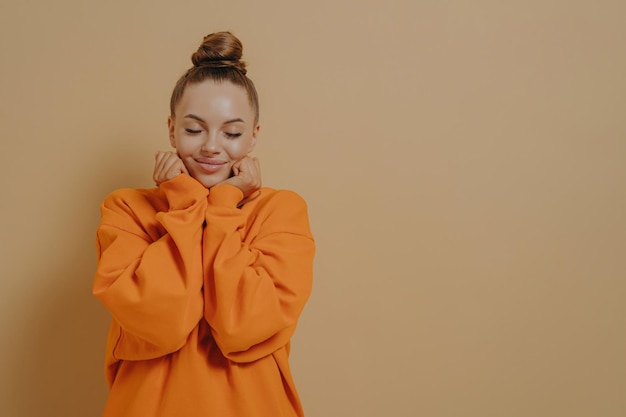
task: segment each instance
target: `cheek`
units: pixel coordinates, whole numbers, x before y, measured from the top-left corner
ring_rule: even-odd
[[[250,148],[251,142],[251,138],[246,140],[236,141],[229,144],[228,148],[228,152],[232,158],[239,159],[245,156]]]
[[[196,144],[194,138],[185,137],[182,141],[179,136],[176,141],[176,152],[180,155],[189,155],[194,153],[196,148],[201,145]]]

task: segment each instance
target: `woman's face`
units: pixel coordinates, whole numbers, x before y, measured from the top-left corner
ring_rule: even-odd
[[[168,123],[170,141],[192,177],[202,183],[205,187],[209,188],[231,177],[232,165],[253,150],[260,125],[255,125],[255,115],[249,104],[247,95],[244,89],[229,82],[219,83],[208,80],[203,82],[188,85],[175,109],[175,116],[169,116]]]

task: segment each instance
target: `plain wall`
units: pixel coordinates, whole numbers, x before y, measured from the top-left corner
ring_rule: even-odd
[[[189,57],[206,33],[230,29],[244,42],[244,56],[261,95],[261,134],[255,154],[261,159],[265,185],[296,190],[307,200],[318,247],[314,291],[293,341],[291,366],[308,416],[618,417],[626,415],[626,80],[626,4],[622,1],[340,1],[132,1],[38,0],[0,4],[0,119],[3,149],[0,155],[1,280],[0,413],[3,417],[99,416],[106,397],[102,360],[109,315],[90,293],[95,264],[94,239],[100,201],[116,187],[150,187],[154,150],[168,148],[166,121],[170,92],[176,79],[190,66]]]

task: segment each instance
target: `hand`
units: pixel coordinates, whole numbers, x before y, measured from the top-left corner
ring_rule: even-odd
[[[256,157],[246,156],[233,164],[232,169],[233,176],[219,184],[229,184],[238,187],[243,193],[245,198],[247,197],[257,190],[261,188],[262,183],[261,178],[260,163]]]
[[[183,162],[177,154],[173,152],[169,152],[157,151],[155,154],[155,162],[153,178],[157,186],[164,182],[174,178],[181,174],[189,174]]]

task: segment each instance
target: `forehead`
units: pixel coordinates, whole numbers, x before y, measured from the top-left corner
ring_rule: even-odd
[[[176,114],[184,115],[190,113],[199,116],[208,121],[218,121],[224,119],[240,118],[246,121],[251,121],[253,112],[250,106],[246,92],[242,87],[233,84],[229,82],[217,83],[211,80],[207,80],[202,82],[191,84],[186,87],[182,97],[176,107]]]

